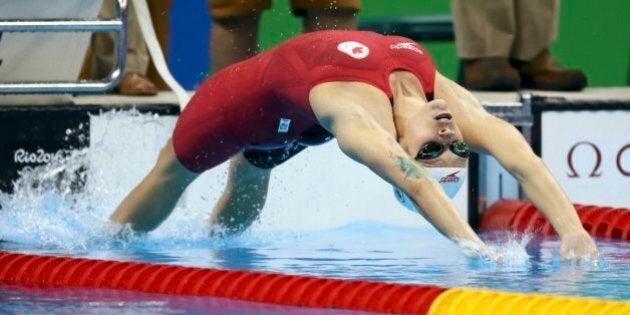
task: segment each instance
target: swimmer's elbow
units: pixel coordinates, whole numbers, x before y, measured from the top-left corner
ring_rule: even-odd
[[[515,164],[508,167],[512,174],[519,182],[525,180],[530,176],[535,176],[546,169],[545,165],[541,158],[533,154],[526,159],[521,160],[517,163],[512,163]]]
[[[340,149],[343,153],[352,159],[356,161],[363,162],[364,158],[362,153],[365,151],[361,148],[363,147],[361,143],[364,140],[360,139],[349,139],[354,137],[350,135],[347,137],[343,136],[341,137],[337,137],[337,142]]]
[[[373,147],[374,140],[378,138],[378,133],[369,121],[359,115],[358,117],[333,124],[332,129],[339,147],[343,153],[355,160],[360,160],[362,155],[367,151],[365,150]]]

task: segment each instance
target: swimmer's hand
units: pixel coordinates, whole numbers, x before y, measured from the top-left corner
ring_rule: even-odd
[[[106,235],[108,235],[110,240],[117,242],[128,243],[141,237],[144,233],[138,232],[132,229],[130,224],[123,225],[118,223],[110,222],[104,226],[103,225],[103,230]]]
[[[560,256],[561,256],[563,260],[572,260],[579,261],[583,259],[590,260],[597,260],[599,257],[599,253],[594,241],[586,231],[580,231],[578,232],[570,233],[561,236]]]
[[[477,243],[472,241],[466,240],[455,240],[455,242],[460,248],[466,256],[475,259],[482,259],[489,260],[497,262],[503,262],[503,256],[483,243]]]

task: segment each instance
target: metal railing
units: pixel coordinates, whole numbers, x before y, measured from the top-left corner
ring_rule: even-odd
[[[29,20],[0,20],[0,32],[112,32],[116,32],[116,59],[111,73],[105,78],[101,80],[89,81],[46,81],[24,82],[0,81],[0,94],[51,93],[88,93],[103,92],[111,89],[119,83],[124,72],[126,52],[127,0],[103,0],[107,1],[115,1],[117,18],[111,19],[86,20],[80,19],[51,19]]]
[[[519,93],[519,101],[511,102],[496,102],[482,101],[481,103],[484,108],[490,113],[518,127],[531,127],[533,124],[533,118],[531,108],[531,95],[527,93]]]

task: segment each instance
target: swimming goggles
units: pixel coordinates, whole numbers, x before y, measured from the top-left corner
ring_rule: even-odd
[[[460,157],[465,159],[469,157],[470,153],[469,146],[464,142],[459,140],[455,140],[449,144],[444,144],[439,142],[433,141],[424,144],[416,156],[416,160],[421,159],[419,160],[433,159],[439,157],[447,148],[456,155]]]

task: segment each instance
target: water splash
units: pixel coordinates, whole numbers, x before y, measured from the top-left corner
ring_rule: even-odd
[[[298,233],[260,233],[255,226],[242,235],[227,238],[215,236],[209,223],[209,215],[214,202],[205,196],[201,203],[192,201],[180,203],[166,221],[160,227],[148,234],[133,233],[129,227],[112,224],[108,218],[118,204],[147,172],[165,141],[171,134],[175,119],[168,119],[151,114],[143,114],[135,110],[125,111],[110,111],[91,117],[90,149],[73,150],[48,164],[22,170],[19,179],[14,182],[14,194],[0,193],[0,240],[27,248],[61,250],[153,249],[209,248],[255,246],[291,241],[300,237]]]
[[[18,180],[14,182],[14,193],[10,195],[4,193],[0,194],[0,238],[6,241],[34,244],[44,247],[63,247],[69,245],[83,248],[86,240],[94,235],[94,230],[87,223],[93,223],[103,224],[103,220],[94,209],[89,199],[84,197],[90,194],[82,192],[80,187],[85,183],[88,164],[88,150],[74,150],[66,157],[52,161],[50,164],[22,170],[19,174]]]
[[[533,236],[526,234],[522,234],[509,233],[506,239],[499,243],[492,242],[490,245],[493,250],[501,255],[501,264],[504,266],[514,266],[526,264],[529,260],[530,256],[527,252],[526,246],[531,240]]]
[[[108,219],[109,214],[131,183],[122,183],[124,176],[117,176],[119,180],[105,180],[111,173],[124,172],[137,166],[144,161],[134,161],[133,154],[139,150],[156,151],[152,148],[146,148],[146,142],[142,138],[147,136],[146,131],[167,137],[172,126],[161,123],[152,114],[142,114],[135,110],[129,111],[111,111],[92,118],[100,121],[102,127],[101,136],[95,135],[89,149],[70,150],[47,164],[35,167],[25,168],[19,172],[19,177],[13,184],[13,194],[0,193],[0,239],[10,242],[33,245],[44,248],[81,249],[92,247],[96,244],[100,246],[111,246],[111,235],[116,228],[109,224]],[[121,155],[130,155],[122,159],[132,162],[127,166],[122,166],[116,170],[101,167],[99,161],[108,160]],[[127,141],[111,141],[113,134],[120,134],[121,130],[126,130],[128,134]],[[69,129],[70,134],[78,131]]]

